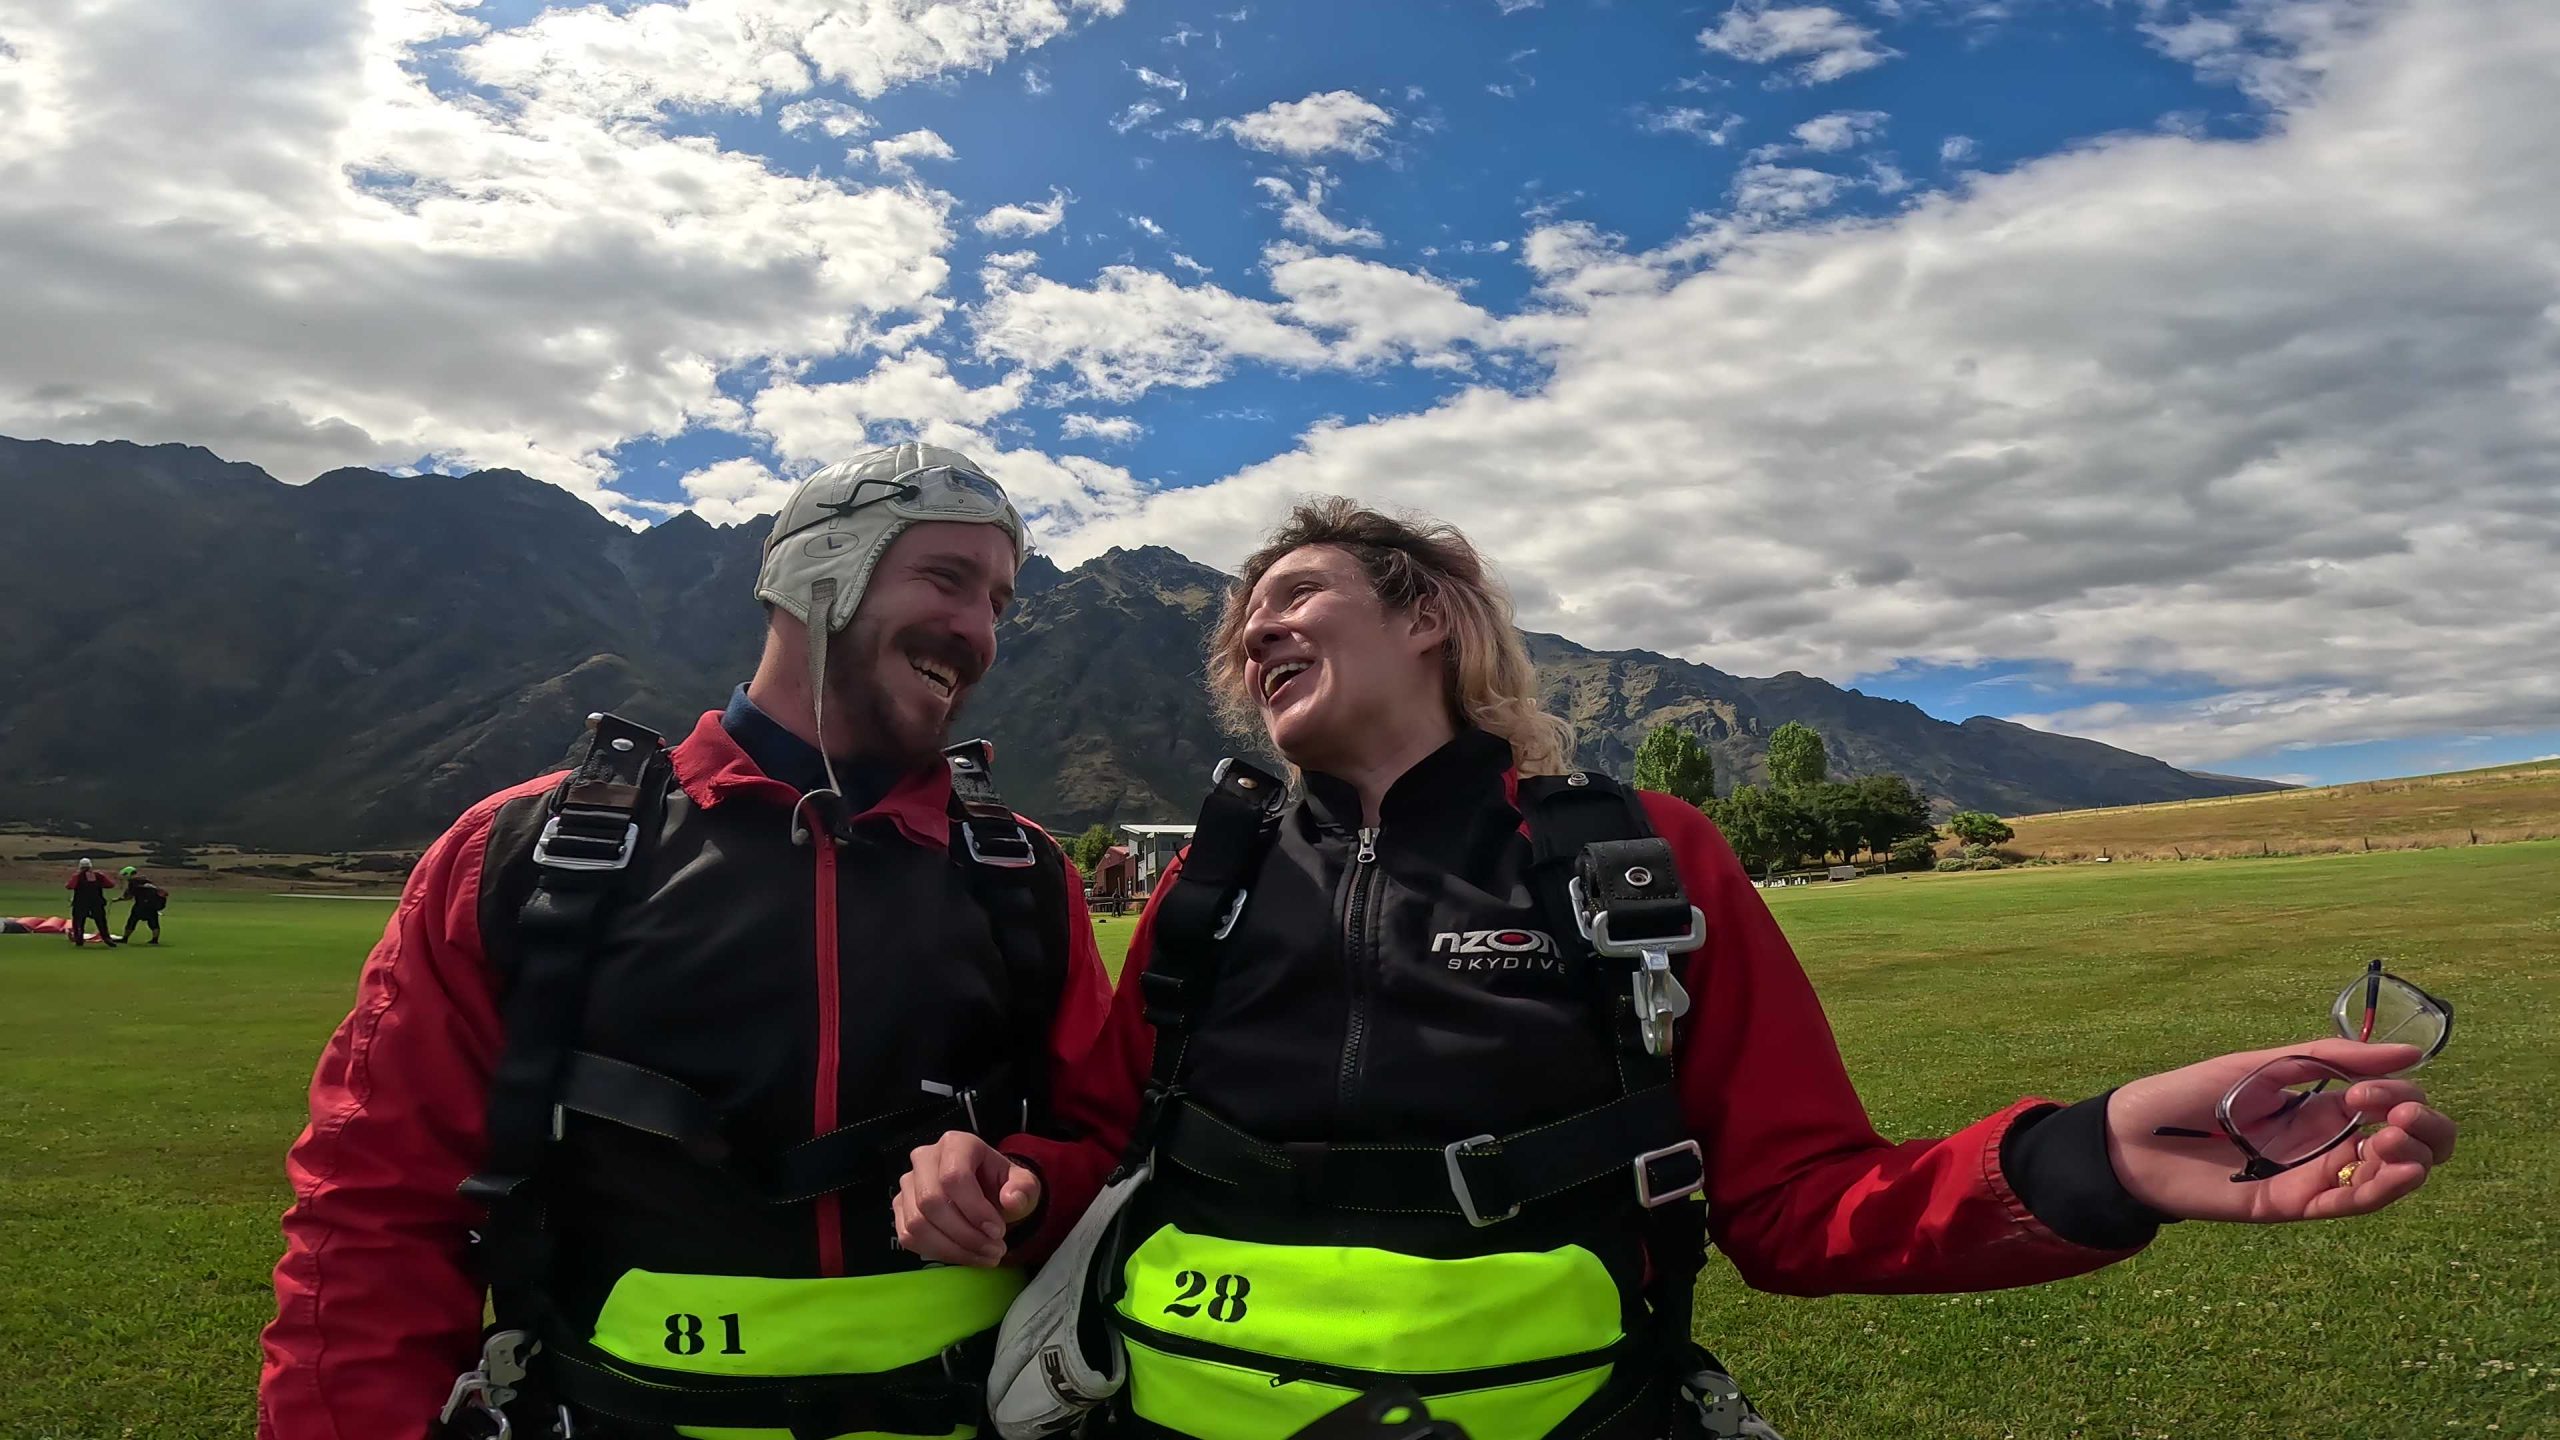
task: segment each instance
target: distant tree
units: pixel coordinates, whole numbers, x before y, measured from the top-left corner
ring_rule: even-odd
[[[1780,790],[1800,790],[1822,783],[1827,776],[1827,754],[1820,734],[1802,723],[1790,721],[1782,725],[1772,734],[1768,748],[1768,763],[1771,785]]]
[[[1857,790],[1863,843],[1869,852],[1887,851],[1906,838],[1924,836],[1933,843],[1938,837],[1931,821],[1927,802],[1905,778],[1897,775],[1864,776],[1852,782]]]
[[[1785,792],[1746,784],[1736,786],[1728,795],[1714,802],[1709,811],[1747,870],[1757,873],[1794,865],[1812,845],[1812,820],[1806,808]]]
[[[1895,870],[1927,870],[1933,867],[1935,839],[1933,831],[1930,835],[1912,835],[1893,842],[1890,848],[1888,868]]]
[[[1639,788],[1670,794],[1703,809],[1714,799],[1713,757],[1688,730],[1666,723],[1651,730],[1635,750],[1634,783]]]
[[[1959,840],[1969,846],[1990,846],[2006,842],[2015,836],[2012,827],[1988,812],[1964,811],[1956,814],[1949,819],[1947,827]]]
[[[1853,862],[1868,830],[1862,795],[1855,782],[1825,782],[1788,791],[1788,796],[1802,809],[1808,821],[1813,850],[1826,857],[1836,853],[1843,863]]]
[[[1090,877],[1111,845],[1116,844],[1116,832],[1106,824],[1096,823],[1076,837],[1068,850],[1081,873]]]

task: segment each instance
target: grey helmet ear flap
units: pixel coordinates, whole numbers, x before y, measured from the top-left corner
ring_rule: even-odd
[[[827,749],[824,719],[827,656],[834,633],[832,622],[839,581],[831,575],[818,577],[810,584],[807,631],[808,677],[813,727],[826,784],[822,789],[806,794],[791,808],[790,833],[794,846],[812,843],[815,832],[802,820],[805,810],[813,799],[824,794],[841,802],[842,792]]]

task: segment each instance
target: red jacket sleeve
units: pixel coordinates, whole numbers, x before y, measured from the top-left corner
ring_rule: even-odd
[[[1074,1139],[1020,1136],[1002,1148],[1035,1163],[1043,1177],[1043,1210],[1036,1228],[1011,1250],[1015,1258],[1034,1265],[1048,1256],[1086,1210],[1126,1148],[1152,1064],[1154,1035],[1145,1019],[1139,979],[1149,964],[1156,901],[1167,893],[1182,864],[1179,854],[1165,867],[1136,926],[1115,990],[1105,997],[1108,1013],[1080,1064],[1062,1068],[1053,1085],[1052,1106],[1060,1131]]]
[[[1680,1040],[1677,1074],[1685,1117],[1704,1154],[1712,1230],[1718,1244],[1754,1288],[1794,1294],[1951,1292],[2034,1284],[2095,1270],[2132,1252],[2089,1249],[2064,1240],[2026,1210],[2001,1172],[2001,1140],[2019,1116],[2041,1102],[2021,1101],[1948,1137],[1891,1143],[1876,1134],[1850,1081],[1814,991],[1773,917],[1717,829],[1697,809],[1670,796],[1643,795],[1653,825],[1674,847],[1684,885],[1707,919],[1709,943],[1689,959],[1685,981],[1694,1002]]]
[[[289,1151],[286,1168],[296,1198],[282,1220],[287,1249],[275,1273],[277,1316],[264,1333],[258,1433],[260,1440],[412,1440],[425,1436],[455,1377],[477,1356],[483,1289],[466,1267],[467,1231],[484,1213],[456,1191],[484,1151],[484,1099],[502,1033],[477,925],[477,904],[494,799],[469,813],[429,849],[412,875],[383,936],[362,968],[354,1009],[327,1043],[311,1085],[309,1124]]]
[[[1071,952],[1070,965],[1051,1032],[1049,1091],[1058,1122],[1071,1133],[1084,1134],[1086,1122],[1080,1106],[1084,1075],[1099,1061],[1095,1046],[1112,1007],[1111,979],[1099,953],[1078,870],[1068,863],[1067,905]],[[1041,1209],[1029,1234],[1019,1237],[1008,1252],[1012,1262],[1035,1266],[1053,1250],[1096,1192],[1113,1161],[1106,1157],[1097,1164],[1085,1145],[1018,1133],[996,1147],[1003,1153],[1030,1162],[1040,1173],[1043,1184]]]

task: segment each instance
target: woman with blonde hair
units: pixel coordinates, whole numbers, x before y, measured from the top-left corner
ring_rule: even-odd
[[[1242,568],[1211,642],[1207,671],[1222,704],[1298,771],[1294,792],[1234,761],[1222,767],[1193,844],[1149,900],[1098,1047],[1055,1106],[1075,1139],[1020,1143],[1004,1158],[964,1133],[922,1150],[894,1209],[902,1244],[929,1258],[970,1265],[1046,1254],[1120,1164],[1129,1200],[1094,1267],[1095,1313],[1125,1350],[1127,1381],[1108,1412],[1121,1434],[1259,1440],[1288,1435],[1366,1388],[1401,1383],[1481,1440],[1771,1434],[1691,1335],[1691,1299],[1707,1231],[1751,1285],[1796,1294],[1978,1290],[2056,1280],[2129,1256],[2172,1218],[2303,1219],[2369,1212],[2412,1192],[2452,1149],[2455,1127],[2394,1073],[2422,1060],[2418,1048],[2333,1039],[2174,1069],[2069,1107],[2025,1099],[1946,1138],[1887,1143],[1868,1122],[1804,972],[1728,846],[1697,808],[1572,768],[1569,727],[1545,711],[1502,589],[1458,531],[1329,499],[1302,504]],[[2307,1154],[2240,1186],[2210,1117],[2244,1076],[2307,1064],[2340,1076],[2293,1118],[2341,1128]],[[1000,1214],[987,1181],[1026,1173],[1042,1212]]]

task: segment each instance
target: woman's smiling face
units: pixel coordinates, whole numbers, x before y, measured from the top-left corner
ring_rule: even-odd
[[[1379,601],[1368,574],[1349,551],[1330,545],[1309,545],[1275,561],[1253,588],[1243,625],[1244,677],[1274,747],[1295,766],[1331,774],[1345,768],[1347,757],[1394,746],[1401,730],[1438,721],[1445,711],[1441,627]]]

